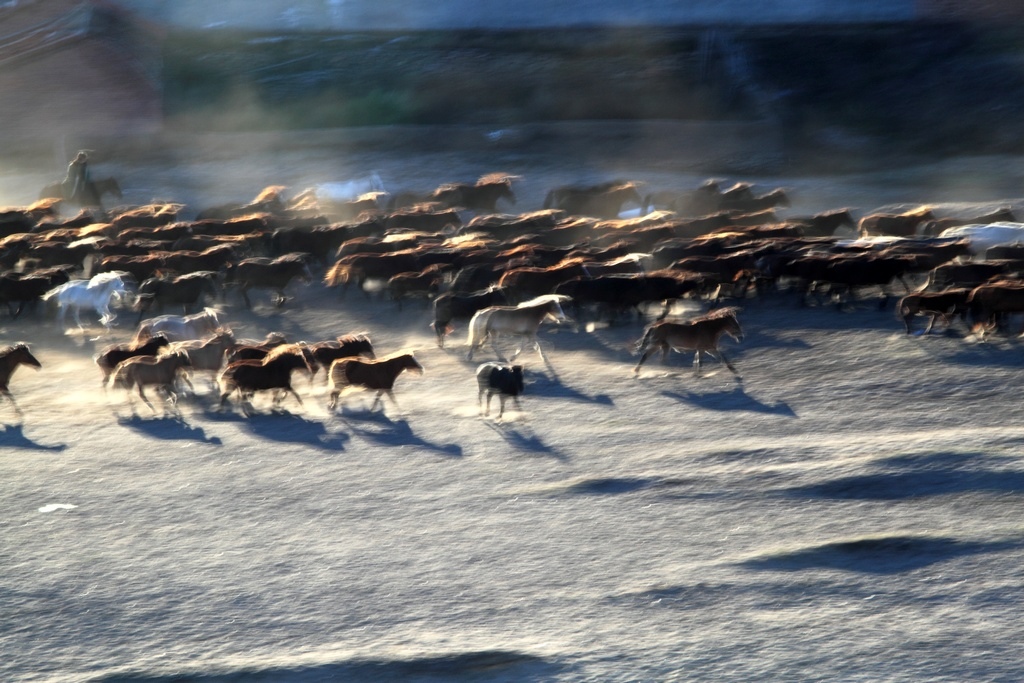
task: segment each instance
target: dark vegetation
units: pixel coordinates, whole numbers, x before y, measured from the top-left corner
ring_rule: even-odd
[[[649,119],[771,121],[793,142],[809,142],[823,128],[838,126],[911,152],[1024,151],[1020,122],[1024,113],[1024,40],[1017,32],[955,24],[904,24],[845,27],[777,27],[769,29],[570,29],[566,30],[332,34],[170,33],[164,47],[165,98],[169,128],[187,130],[262,130],[398,124],[514,125],[541,121]]]

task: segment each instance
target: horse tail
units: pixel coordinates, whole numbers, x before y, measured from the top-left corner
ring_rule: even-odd
[[[488,335],[488,326],[489,320],[494,311],[492,307],[477,312],[470,321],[467,342],[469,349],[468,356],[470,360],[475,349],[483,345]]]
[[[115,369],[109,380],[111,388],[121,388],[127,391],[131,389],[134,384],[133,376],[130,370],[131,365],[119,364]]]
[[[656,324],[652,324],[647,327],[642,338],[636,342],[634,347],[636,353],[640,353],[647,349],[653,335]]]
[[[347,285],[352,275],[352,268],[350,264],[344,263],[338,261],[326,272],[324,279],[325,286],[332,287],[343,285]]]

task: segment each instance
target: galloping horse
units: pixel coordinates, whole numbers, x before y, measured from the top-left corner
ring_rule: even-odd
[[[701,368],[701,354],[705,353],[724,363],[738,378],[739,374],[718,347],[719,340],[724,333],[742,342],[743,333],[736,317],[737,310],[734,306],[715,310],[701,317],[685,322],[658,321],[647,327],[643,338],[636,343],[636,350],[643,353],[633,371],[634,375],[638,374],[641,366],[656,349],[661,349],[663,361],[670,349],[678,351],[694,351],[695,374],[699,376]]]
[[[170,315],[165,315],[145,320],[139,326],[133,339],[133,343],[138,344],[158,334],[162,334],[171,342],[202,338],[217,331],[221,327],[220,314],[217,309],[206,307],[202,312],[186,316]]]
[[[358,358],[347,358],[334,361],[331,365],[328,374],[330,395],[328,410],[333,411],[337,405],[340,394],[347,388],[355,386],[377,391],[376,398],[370,409],[372,412],[382,401],[382,395],[386,393],[394,405],[398,407],[392,391],[396,379],[405,369],[422,375],[423,368],[411,353],[403,353],[378,360],[373,360]]]
[[[276,290],[275,306],[281,307],[287,299],[283,291],[294,278],[306,282],[313,280],[309,265],[310,256],[303,253],[289,253],[273,259],[264,257],[253,257],[228,266],[225,275],[225,284],[232,284],[238,287],[247,308],[252,308],[251,302],[248,296],[248,290],[252,288],[268,288]]]
[[[124,271],[111,271],[97,274],[89,280],[75,280],[55,287],[42,295],[41,300],[46,301],[54,299],[59,307],[59,323],[63,326],[67,309],[72,307],[79,330],[83,328],[80,316],[80,308],[92,307],[100,317],[100,321],[108,330],[116,316],[110,309],[112,303],[120,303],[126,301],[131,295],[129,283],[131,276]]]
[[[135,356],[127,359],[118,364],[111,378],[111,385],[116,388],[124,388],[128,393],[128,400],[134,414],[135,410],[130,390],[135,387],[140,397],[155,414],[155,408],[146,396],[144,387],[148,385],[165,394],[173,412],[178,413],[176,382],[180,377],[194,392],[194,388],[184,372],[190,365],[189,356],[182,350],[156,356],[149,355]]]
[[[550,191],[544,200],[544,208],[558,208],[571,214],[610,219],[617,218],[624,203],[633,202],[642,206],[643,200],[638,191],[636,182],[610,182],[588,187],[559,187]]]
[[[514,306],[492,306],[479,311],[470,319],[469,327],[467,360],[472,360],[474,351],[490,340],[495,352],[501,355],[494,346],[494,337],[500,334],[516,335],[523,338],[523,342],[512,357],[513,359],[521,353],[527,342],[532,342],[543,360],[547,362],[536,334],[542,321],[549,317],[559,323],[569,321],[563,311],[561,304],[569,302],[571,297],[561,295],[547,294]]]
[[[41,368],[41,364],[31,353],[27,345],[20,342],[0,350],[0,394],[9,399],[17,415],[22,416],[22,412],[18,406],[8,388],[10,378],[16,368],[20,365],[26,365],[37,368]]]
[[[303,369],[312,377],[314,372],[312,356],[307,348],[298,344],[284,344],[274,349],[262,360],[242,360],[229,363],[217,378],[221,388],[219,407],[223,408],[230,394],[237,391],[241,399],[243,412],[249,417],[252,413],[251,400],[256,391],[275,391],[274,404],[276,408],[287,394],[293,395],[301,406],[302,399],[291,386],[291,375],[294,370]]]
[[[480,178],[475,184],[455,183],[440,186],[428,197],[428,201],[435,201],[448,208],[459,207],[477,212],[491,214],[496,213],[497,202],[501,199],[505,199],[511,204],[515,204],[516,199],[511,187],[512,181],[516,178],[499,174],[492,174]]]

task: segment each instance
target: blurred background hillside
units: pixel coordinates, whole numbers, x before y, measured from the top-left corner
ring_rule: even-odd
[[[859,0],[841,3],[738,0],[683,3],[655,0],[625,3],[602,0],[553,4],[532,0],[512,4],[474,1],[324,0],[208,3],[197,0],[19,0],[0,5],[0,141],[8,149],[57,146],[58,156],[77,146],[145,145],[165,135],[395,126],[479,126],[519,140],[562,122],[603,121],[623,126],[646,121],[714,124],[714,134],[729,137],[728,127],[789,155],[817,151],[835,160],[875,160],[880,153],[950,154],[1024,151],[1024,3],[1006,0],[959,4],[941,0]]]

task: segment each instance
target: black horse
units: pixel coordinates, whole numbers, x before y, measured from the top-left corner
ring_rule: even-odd
[[[136,306],[139,311],[139,323],[155,304],[159,310],[166,305],[181,305],[185,314],[190,313],[189,308],[199,306],[204,295],[210,298],[211,302],[218,296],[217,282],[219,275],[213,271],[198,271],[177,276],[157,275],[143,281],[139,286]]]
[[[491,306],[500,305],[509,305],[511,302],[505,289],[497,286],[493,286],[485,290],[466,295],[462,295],[449,292],[437,296],[433,301],[434,321],[431,325],[436,333],[438,346],[443,348],[446,335],[452,331],[451,321],[457,318],[470,318],[478,311]]]

